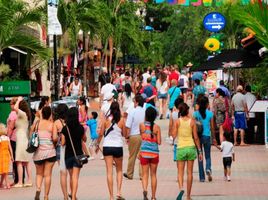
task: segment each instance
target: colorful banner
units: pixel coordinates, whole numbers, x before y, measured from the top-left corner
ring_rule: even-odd
[[[48,25],[48,35],[62,35],[62,28],[57,16],[58,6],[58,0],[47,0],[47,7]]]
[[[177,0],[168,0],[166,1],[170,4],[177,4]]]
[[[202,0],[191,0],[191,4],[194,6],[201,6],[202,4]]]
[[[179,5],[188,6],[190,5],[190,0],[178,0],[178,3]]]
[[[212,6],[213,0],[203,0],[204,7],[205,6]]]
[[[164,3],[166,1],[164,0],[156,0],[156,3]]]

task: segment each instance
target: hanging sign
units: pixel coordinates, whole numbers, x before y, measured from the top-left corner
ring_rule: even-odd
[[[47,7],[48,25],[48,35],[62,35],[62,28],[57,16],[58,6],[59,0],[47,0]]]
[[[203,22],[203,24],[205,29],[211,32],[218,32],[220,31],[225,27],[226,23],[225,17],[221,14],[217,12],[213,12],[208,14],[204,17]]]

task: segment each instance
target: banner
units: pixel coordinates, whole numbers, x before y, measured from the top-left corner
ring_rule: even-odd
[[[48,35],[62,35],[62,28],[57,16],[58,6],[58,1],[60,0],[47,0],[47,6],[48,24]]]
[[[178,3],[179,5],[188,6],[190,5],[190,0],[178,0]]]
[[[177,0],[168,0],[166,1],[170,4],[177,4]]]
[[[201,6],[202,4],[202,0],[191,0],[191,4],[194,6]]]
[[[166,1],[164,0],[156,0],[156,3],[164,3]]]

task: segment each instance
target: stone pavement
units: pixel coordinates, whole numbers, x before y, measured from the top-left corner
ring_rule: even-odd
[[[263,145],[259,146],[253,145],[246,147],[235,147],[236,159],[232,166],[232,182],[225,182],[223,179],[223,170],[221,154],[218,149],[212,146],[212,158],[213,182],[200,183],[198,180],[198,174],[197,163],[195,160],[194,171],[194,180],[192,190],[192,200],[220,200],[224,199],[233,200],[268,200],[268,149]],[[167,134],[167,130],[168,120],[156,121],[161,126],[162,132],[162,144],[160,148],[160,161],[158,171],[158,178],[157,199],[162,200],[175,200],[178,192],[178,185],[176,181],[177,171],[176,165],[173,161],[173,154],[172,147],[163,140]],[[81,171],[79,182],[78,197],[79,200],[107,200],[109,195],[106,183],[106,174],[104,161],[98,158],[85,165]],[[133,180],[123,180],[122,192],[124,197],[128,200],[142,200],[142,187],[138,175],[138,165],[136,164],[135,176]],[[35,191],[35,187],[30,188],[22,188],[7,190],[0,190],[0,200],[30,200],[34,198]],[[63,198],[60,186],[59,173],[59,166],[55,164],[53,171],[52,183],[49,200],[62,200]],[[128,154],[127,146],[124,147],[124,171],[126,171]],[[114,178],[114,190],[116,193],[116,183]],[[33,163],[33,176],[35,172]],[[149,198],[151,193],[149,188]]]

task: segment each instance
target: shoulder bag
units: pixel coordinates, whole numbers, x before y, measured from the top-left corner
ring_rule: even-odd
[[[84,154],[80,155],[77,156],[73,143],[70,133],[68,126],[66,125],[67,130],[71,144],[75,158],[75,160],[78,165],[78,166],[82,167],[84,164],[88,163],[88,156]]]
[[[233,126],[232,128],[233,123],[231,117],[230,119],[229,114],[228,110],[229,112],[229,106],[228,101],[229,100],[225,99],[225,105],[226,109],[225,114],[225,119],[222,125],[224,131],[229,132],[229,133],[232,132]]]
[[[38,130],[39,122],[41,121],[37,121],[33,132],[29,140],[27,149],[25,150],[29,153],[34,153],[37,149],[39,146],[39,139]]]

